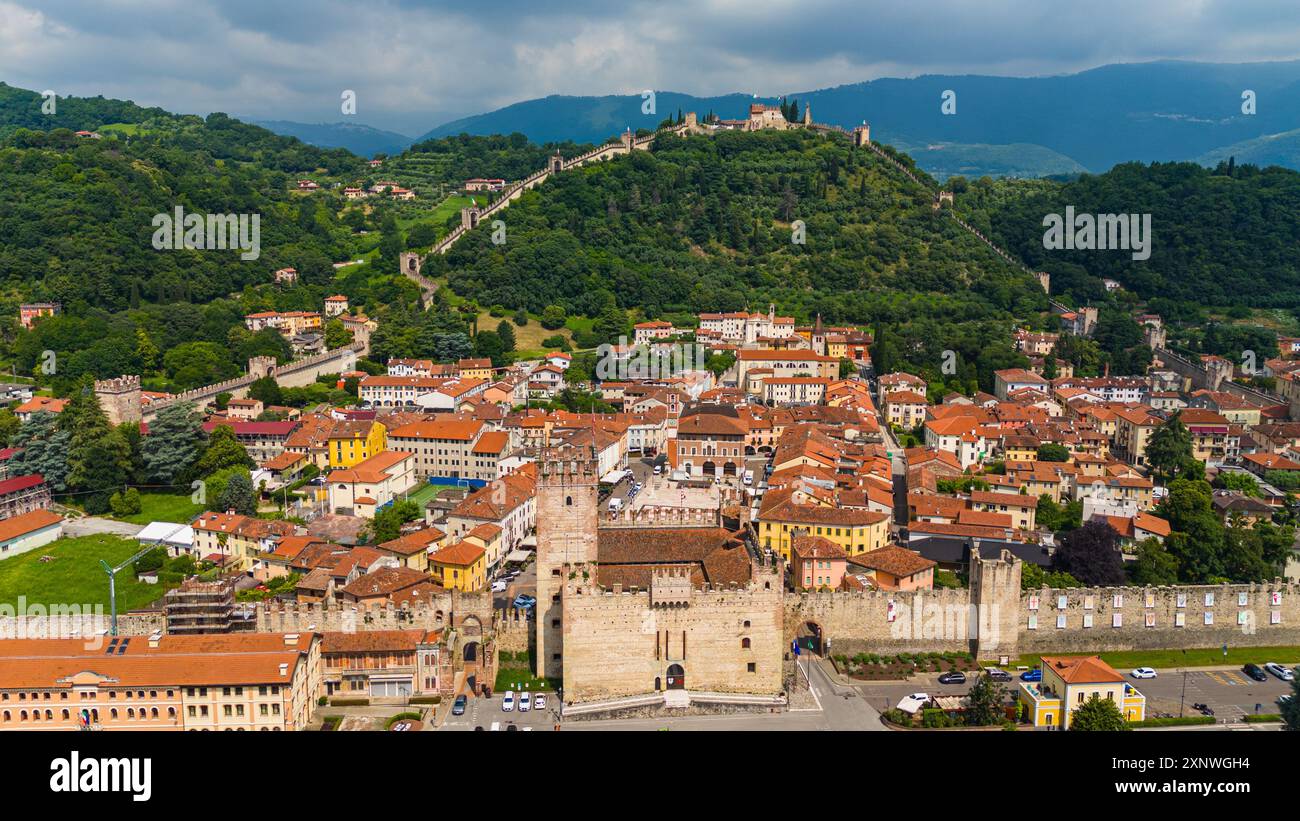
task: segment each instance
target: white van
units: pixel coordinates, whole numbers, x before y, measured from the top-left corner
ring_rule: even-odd
[[[752,470],[745,470],[743,476],[743,484],[747,486],[752,486],[753,482],[754,475]]]
[[[616,497],[610,499],[609,502],[608,509],[610,513],[616,513],[620,512],[623,506],[623,502],[622,498]]]
[[[663,466],[660,464],[655,464],[653,471],[654,475],[658,476],[662,474]]]
[[[519,712],[526,712],[530,710],[531,706],[531,694],[527,691],[523,691],[520,697],[519,704]]]
[[[514,711],[515,705],[514,691],[507,690],[504,695],[502,705],[502,710],[505,712],[510,712]]]

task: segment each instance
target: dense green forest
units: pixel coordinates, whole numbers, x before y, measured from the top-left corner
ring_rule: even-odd
[[[953,180],[958,209],[976,225],[1034,267],[1051,272],[1053,292],[1067,294],[1079,303],[1100,300],[1103,295],[1102,278],[1112,278],[1144,299],[1164,299],[1170,309],[1210,305],[1300,308],[1300,263],[1293,251],[1300,239],[1300,173],[1276,167],[1263,168],[1226,162],[1211,170],[1192,163],[1122,164],[1101,175],[1084,175],[1066,183],[1014,180]],[[1043,219],[1046,214],[1063,214],[1068,204],[1078,213],[1152,214],[1151,258],[1137,262],[1128,251],[1045,250]]]
[[[185,389],[241,373],[250,355],[290,356],[288,345],[274,332],[251,334],[243,329],[243,315],[261,310],[320,310],[325,295],[346,293],[355,309],[380,316],[390,305],[416,303],[419,289],[396,271],[404,236],[396,224],[403,205],[380,200],[365,208],[348,205],[336,191],[324,190],[308,195],[295,191],[298,178],[350,181],[369,173],[363,161],[344,150],[323,150],[214,113],[206,118],[176,116],[114,100],[59,98],[55,128],[46,131],[38,94],[0,86],[0,183],[6,192],[0,206],[0,312],[4,317],[3,353],[16,373],[34,373],[61,394],[86,375],[101,377],[140,372],[155,389]],[[260,258],[245,261],[236,250],[155,250],[153,217],[179,207],[188,213],[259,214]],[[16,328],[17,303],[36,300],[60,301],[64,315],[40,322],[31,333]],[[272,270],[296,267],[301,281],[289,289],[270,285]],[[336,270],[332,263],[369,256],[375,263]],[[36,372],[46,350],[54,352],[55,373]],[[71,127],[101,130],[103,139],[76,137]]]
[[[571,314],[605,317],[612,309],[636,309],[648,317],[687,312],[765,308],[769,302],[807,322],[820,313],[826,321],[869,325],[881,338],[877,366],[939,369],[943,350],[957,350],[963,370],[956,381],[968,383],[1017,359],[1007,352],[1013,321],[1034,318],[1047,309],[1046,297],[1031,278],[1001,260],[952,221],[931,209],[931,195],[870,152],[853,149],[846,139],[793,131],[752,133],[724,132],[711,137],[660,137],[653,150],[557,176],[515,203],[505,214],[507,242],[493,246],[486,228],[468,235],[444,257],[430,259],[426,272],[447,277],[456,294],[540,313],[553,304]],[[804,221],[805,243],[791,242],[793,221]]]
[[[524,134],[514,133],[509,135],[475,136],[463,135],[427,140],[413,145],[404,153],[385,162],[382,173],[409,186],[456,188],[471,178],[502,179],[508,181],[523,179],[546,165],[548,157],[558,150],[567,158],[584,153],[593,146],[571,142],[534,144]]]

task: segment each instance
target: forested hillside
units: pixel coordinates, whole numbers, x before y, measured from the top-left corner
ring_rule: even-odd
[[[649,317],[679,312],[765,308],[769,302],[807,322],[819,312],[826,321],[873,325],[880,337],[878,366],[937,368],[945,348],[959,351],[968,383],[1008,363],[1012,320],[1036,318],[1046,307],[1046,297],[1031,277],[1003,262],[950,219],[932,209],[932,196],[869,151],[853,149],[846,138],[791,131],[658,139],[652,151],[558,175],[511,206],[503,215],[508,230],[505,245],[492,245],[486,229],[473,232],[443,257],[431,258],[426,273],[447,276],[455,292],[491,304],[542,312],[549,306],[606,320],[599,326],[612,332],[623,309]],[[806,243],[790,242],[795,219],[806,225]]]
[[[291,356],[287,343],[274,332],[251,334],[243,329],[243,315],[258,310],[319,310],[324,296],[345,292],[357,309],[380,313],[386,304],[413,302],[417,288],[397,273],[396,254],[403,249],[391,202],[349,211],[338,193],[301,194],[295,190],[298,178],[354,180],[369,174],[363,160],[343,150],[323,150],[216,113],[206,118],[176,116],[114,100],[59,98],[59,128],[40,120],[39,95],[3,87],[0,120],[11,124],[0,138],[0,272],[0,313],[4,318],[3,359],[19,373],[32,373],[46,350],[56,353],[57,373],[37,375],[61,393],[83,377],[143,373],[151,388],[189,388],[241,373],[250,355]],[[244,261],[237,250],[155,250],[153,217],[179,207],[190,213],[260,215],[260,258]],[[42,321],[31,333],[16,328],[17,303],[38,300],[60,301],[64,315]],[[386,274],[363,265],[337,273],[332,263],[361,256],[376,248]],[[270,287],[272,270],[296,267],[301,284],[288,289]],[[102,139],[75,136],[72,126],[100,131]]]
[[[1212,170],[1192,163],[1123,164],[1102,175],[1085,175],[1069,183],[1005,180],[954,181],[958,208],[976,224],[1033,266],[1051,272],[1053,293],[1064,293],[1081,302],[1102,298],[1102,278],[1113,278],[1142,298],[1200,305],[1300,308],[1300,263],[1294,251],[1300,239],[1300,173],[1276,167],[1264,168],[1227,162]],[[1071,204],[1077,213],[1152,214],[1151,258],[1137,262],[1128,251],[1045,250],[1043,246],[1044,215],[1061,214]]]

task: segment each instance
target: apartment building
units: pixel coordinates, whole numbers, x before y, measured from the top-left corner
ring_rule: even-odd
[[[0,730],[150,730],[294,731],[307,728],[320,688],[320,637],[313,633],[260,633],[179,636],[156,634],[151,636],[62,639],[0,639]]]

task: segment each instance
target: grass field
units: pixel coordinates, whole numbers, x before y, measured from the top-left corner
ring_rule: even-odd
[[[422,508],[425,504],[437,496],[444,490],[448,489],[448,486],[434,485],[426,482],[420,486],[406,497],[409,501],[414,502]]]
[[[204,510],[204,505],[191,502],[190,494],[141,493],[142,509],[140,513],[123,517],[111,517],[137,524],[147,524],[153,521],[162,521],[186,524]]]
[[[1178,649],[1105,652],[1099,654],[1103,660],[1122,673],[1140,666],[1147,666],[1160,670],[1176,669],[1182,667],[1239,666],[1249,663],[1262,664],[1271,661],[1288,666],[1293,666],[1300,662],[1300,646],[1229,647],[1226,658],[1221,647],[1188,649],[1184,652]],[[1032,667],[1039,664],[1039,655],[1026,655],[1011,661],[1011,666],[1023,665]],[[1086,654],[1061,654],[1066,655],[1090,655]]]
[[[100,605],[108,612],[108,578],[98,562],[102,559],[114,566],[140,550],[137,541],[106,535],[95,535],[63,539],[20,555],[0,561],[0,602],[16,605],[19,596],[25,596],[28,604]],[[146,606],[160,597],[167,588],[162,584],[142,584],[128,568],[118,573],[116,582],[118,613]],[[50,561],[41,562],[43,556],[55,557]]]

